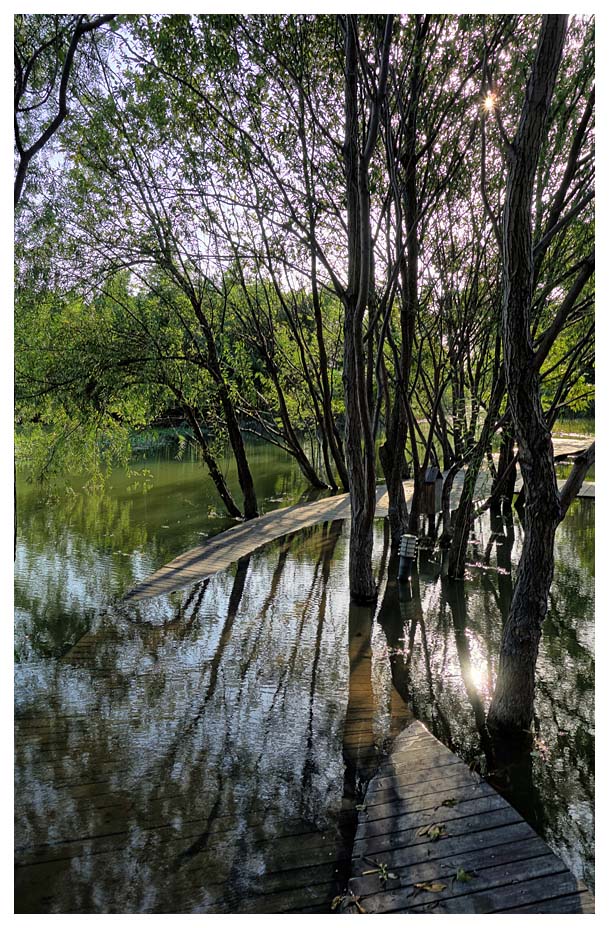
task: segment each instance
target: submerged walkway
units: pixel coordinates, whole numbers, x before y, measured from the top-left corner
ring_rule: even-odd
[[[277,509],[257,518],[234,526],[214,536],[207,542],[180,555],[135,586],[124,596],[125,601],[142,600],[169,593],[211,576],[259,547],[282,536],[322,522],[348,518],[350,514],[350,502],[348,492],[313,502]],[[376,496],[376,517],[382,517],[388,514],[388,493],[385,485],[378,485]],[[451,506],[457,504],[463,481],[463,471],[453,485]],[[594,498],[595,488],[594,483],[585,483],[578,496]],[[404,485],[407,501],[412,499],[413,481],[405,481]],[[479,497],[486,498],[487,494],[480,489]],[[557,484],[562,487],[566,481],[560,479]]]
[[[390,756],[368,786],[355,837],[349,895],[343,900],[343,907],[352,912],[425,914],[460,913],[594,913],[594,898],[519,814],[497,793],[419,723],[413,722],[397,737]]]

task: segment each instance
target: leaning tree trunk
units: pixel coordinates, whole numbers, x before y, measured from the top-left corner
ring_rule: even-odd
[[[257,501],[253,479],[247,458],[245,447],[233,405],[230,398],[228,386],[223,382],[220,387],[219,394],[223,409],[231,446],[236,459],[238,478],[243,495],[244,514],[246,519],[257,518],[258,514]]]
[[[242,518],[242,514],[232,496],[225,479],[210,449],[206,438],[200,426],[193,408],[186,402],[180,390],[177,394],[187,418],[190,423],[208,469],[210,475],[219,495],[223,502],[229,515],[236,518]]]
[[[503,632],[497,681],[488,719],[490,728],[516,734],[529,729],[532,722],[536,659],[554,570],[554,536],[562,514],[554,467],[551,435],[543,414],[539,381],[530,329],[530,318],[533,289],[533,261],[531,213],[534,180],[551,99],[560,63],[568,16],[544,15],[535,59],[516,137],[510,149],[504,213],[502,302],[502,323],[505,367],[509,403],[519,450],[521,468],[527,499],[524,543],[509,615]]]
[[[244,444],[228,385],[225,381],[217,351],[213,333],[200,304],[196,297],[191,295],[191,304],[201,328],[206,341],[208,356],[207,361],[208,369],[218,388],[218,395],[223,411],[230,444],[236,461],[239,484],[243,495],[243,505],[245,518],[250,519],[258,516],[257,498]]]
[[[271,379],[274,384],[279,406],[279,412],[289,452],[295,459],[305,479],[316,489],[327,489],[328,485],[321,480],[303,448],[292,425],[279,375],[279,371],[275,363],[268,353],[264,350],[263,355]]]

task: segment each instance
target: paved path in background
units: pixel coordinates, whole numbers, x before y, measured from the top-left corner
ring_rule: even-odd
[[[349,493],[343,493],[312,502],[274,510],[256,519],[240,523],[214,536],[206,542],[180,555],[136,585],[125,595],[125,601],[146,599],[171,592],[213,575],[254,550],[282,536],[319,523],[347,518],[350,514]],[[554,439],[556,456],[561,458],[582,451],[591,443],[590,439]],[[386,485],[378,485],[376,497],[376,517],[382,517],[388,514],[388,495]],[[463,482],[463,472],[459,473],[454,483],[451,500],[452,507],[457,505]],[[594,498],[594,484],[588,483],[583,486],[579,495]],[[407,502],[412,499],[413,481],[405,481],[404,486]],[[484,475],[476,494],[480,498],[487,498]],[[566,481],[560,480],[559,487]]]

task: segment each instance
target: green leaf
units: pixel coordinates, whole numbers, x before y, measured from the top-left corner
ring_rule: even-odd
[[[474,874],[462,868],[458,868],[454,879],[460,882],[466,883],[474,879]]]

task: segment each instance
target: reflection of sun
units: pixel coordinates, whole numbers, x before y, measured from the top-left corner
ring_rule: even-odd
[[[489,91],[484,101],[483,105],[486,112],[490,114],[494,109],[496,105],[496,98],[495,94]]]
[[[468,676],[470,681],[481,696],[489,696],[488,666],[486,656],[480,642],[472,633],[468,633],[468,637],[470,654],[470,665],[468,671]]]

